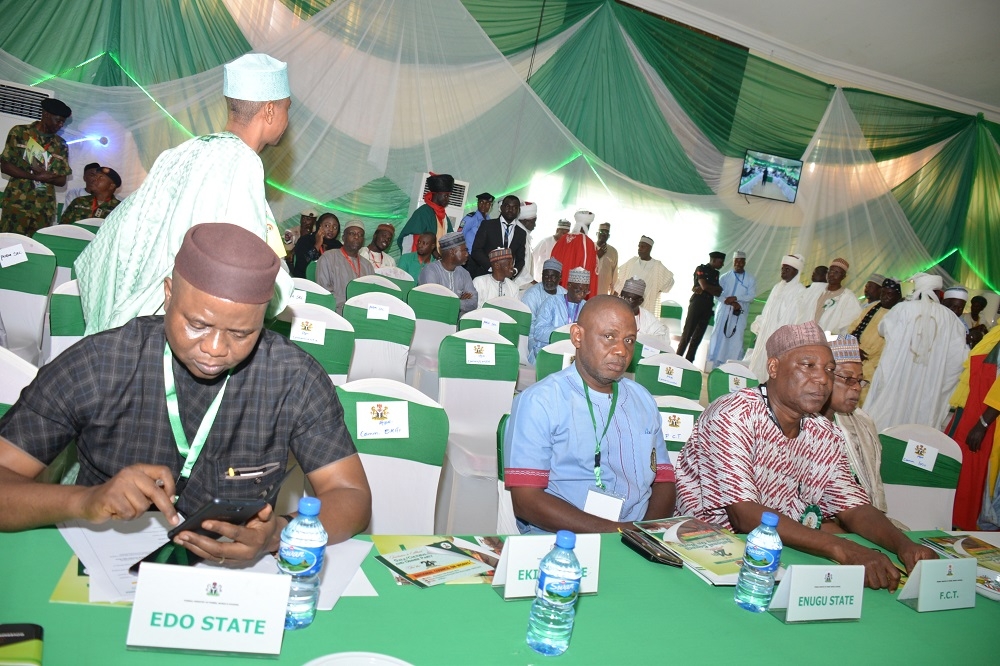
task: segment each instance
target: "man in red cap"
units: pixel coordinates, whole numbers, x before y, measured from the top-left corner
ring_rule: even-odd
[[[174,524],[214,498],[268,498],[285,470],[292,451],[323,503],[321,518],[333,544],[364,530],[370,518],[371,496],[367,480],[344,421],[343,409],[326,373],[318,363],[285,338],[262,327],[281,259],[252,231],[226,223],[196,225],[185,234],[172,275],[164,280],[165,314],[135,318],[120,328],[89,336],[45,367],[0,421],[0,519],[0,530],[13,531],[75,519],[96,523],[137,518],[154,505]],[[281,531],[291,518],[276,516],[268,505],[244,526],[209,520],[201,526],[232,541],[226,542],[184,531],[174,540],[203,558],[247,560],[277,549]],[[72,441],[76,442],[81,467],[75,485],[43,484],[34,479]]]
[[[865,566],[865,584],[872,589],[897,589],[901,573],[883,553],[830,534],[845,531],[856,533],[896,554],[909,573],[919,560],[936,558],[932,550],[914,543],[871,504],[863,488],[853,478],[841,434],[835,425],[820,415],[832,392],[836,362],[823,332],[814,321],[781,327],[766,341],[768,381],[760,386],[731,393],[713,402],[700,416],[676,463],[678,514],[689,515],[745,534],[759,525],[764,510],[779,514],[778,532],[784,545],[843,563]]]

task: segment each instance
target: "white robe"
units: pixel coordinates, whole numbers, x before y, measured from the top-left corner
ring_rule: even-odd
[[[380,269],[391,268],[396,266],[395,260],[387,252],[383,252],[375,254],[371,251],[369,247],[365,246],[359,250],[359,255],[370,262],[375,269],[376,273],[380,273]]]
[[[805,292],[802,303],[802,321],[815,320],[823,330],[839,336],[850,332],[846,329],[861,313],[862,307],[856,295],[850,290],[845,287],[841,293],[834,298],[830,298],[826,290],[826,283],[813,283]],[[818,320],[816,316],[816,309],[820,300],[826,298],[828,302]]]
[[[618,269],[618,278],[615,285],[615,292],[620,294],[626,280],[630,278],[642,279],[646,284],[646,290],[644,294],[644,303],[653,313],[658,313],[660,305],[660,294],[671,290],[674,284],[674,277],[672,272],[656,259],[644,261],[637,256],[630,259]]]
[[[513,298],[520,300],[520,290],[511,279],[507,278],[500,282],[496,281],[491,274],[487,274],[473,278],[473,284],[478,294],[480,307],[484,305],[488,301],[501,296]]]
[[[552,250],[555,246],[556,240],[553,236],[548,236],[540,241],[538,245],[531,251],[532,259],[531,269],[532,279],[536,282],[542,282],[543,263],[551,257]],[[574,267],[563,267],[563,271],[567,271]],[[527,261],[525,266],[528,266]]]
[[[534,280],[533,273],[534,261],[533,261],[532,238],[531,233],[519,220],[515,222],[515,226],[524,230],[526,235],[525,248],[525,259],[522,270],[513,280],[516,285],[521,288],[529,284]]]
[[[637,332],[640,334],[650,335],[660,338],[669,345],[670,343],[670,330],[666,322],[658,318],[652,313],[644,308],[640,307],[639,312],[636,316]]]
[[[878,331],[885,339],[885,347],[863,408],[875,422],[879,431],[898,424],[922,424],[941,429],[948,414],[948,401],[958,382],[968,351],[965,342],[966,328],[951,310],[929,299],[900,302],[888,312],[879,324]]]
[[[756,296],[756,278],[750,273],[745,271],[741,274],[730,271],[720,276],[720,286],[723,292],[716,298],[715,325],[710,341],[706,371],[719,366],[730,360],[742,360],[744,337],[750,304]],[[742,311],[738,317],[732,317],[734,307],[726,304],[725,300],[731,296],[735,296]]]
[[[801,313],[801,302],[807,288],[795,277],[790,282],[780,281],[773,287],[761,313],[751,325],[751,330],[757,336],[750,360],[750,368],[761,383],[768,380],[766,365],[767,358],[766,341],[778,328],[785,325],[802,323]]]

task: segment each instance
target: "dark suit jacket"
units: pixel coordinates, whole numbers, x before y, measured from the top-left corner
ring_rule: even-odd
[[[466,265],[473,277],[488,273],[490,268],[489,252],[503,245],[503,227],[500,218],[496,218],[483,221],[479,228],[470,255],[470,260]],[[525,260],[526,232],[515,223],[512,228],[509,245],[514,257],[515,276],[519,274],[524,267]]]

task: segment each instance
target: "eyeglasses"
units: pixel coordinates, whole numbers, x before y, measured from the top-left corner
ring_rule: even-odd
[[[853,387],[856,385],[863,389],[870,385],[870,381],[863,379],[859,379],[852,377],[847,377],[834,373],[834,376],[842,380],[849,387]]]

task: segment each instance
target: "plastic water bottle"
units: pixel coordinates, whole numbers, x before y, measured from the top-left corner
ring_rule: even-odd
[[[775,574],[780,564],[782,543],[776,529],[779,519],[777,515],[771,512],[763,512],[761,525],[748,534],[743,562],[736,586],[735,601],[738,606],[753,612],[765,612],[768,608],[774,591]]]
[[[278,567],[281,572],[292,576],[286,612],[285,629],[292,630],[306,627],[314,621],[319,593],[319,574],[322,567],[328,536],[319,518],[321,502],[318,498],[306,497],[299,500],[298,514],[282,531],[278,556]]]
[[[532,649],[543,655],[560,655],[567,649],[572,631],[575,617],[575,603],[579,593],[582,570],[574,551],[576,536],[573,532],[562,530],[557,533],[555,546],[540,562],[536,597],[533,601],[529,617],[526,641]]]

